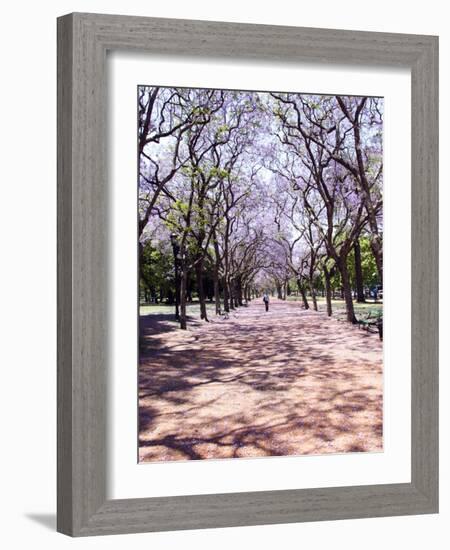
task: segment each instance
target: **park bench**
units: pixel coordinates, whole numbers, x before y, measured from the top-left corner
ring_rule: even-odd
[[[381,341],[383,338],[383,319],[382,312],[378,310],[371,310],[364,316],[357,320],[358,327],[369,332],[375,331],[378,332]]]

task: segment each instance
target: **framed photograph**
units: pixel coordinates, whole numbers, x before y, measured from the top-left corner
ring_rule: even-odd
[[[58,19],[58,531],[74,536],[438,513],[438,37],[72,13]]]

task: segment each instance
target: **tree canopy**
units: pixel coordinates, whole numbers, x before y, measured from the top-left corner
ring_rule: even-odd
[[[264,291],[274,291],[282,299],[291,291],[299,294],[305,308],[317,308],[317,292],[323,289],[327,299],[327,313],[332,314],[331,292],[338,286],[342,290],[348,321],[355,322],[353,299],[364,300],[364,288],[382,284],[383,102],[381,98],[176,88],[141,86],[138,90],[139,131],[139,236],[141,289],[145,300],[163,299],[180,303],[180,327],[187,328],[186,304],[194,289],[199,301],[201,318],[208,321],[207,300],[214,301],[216,315],[237,307]]]

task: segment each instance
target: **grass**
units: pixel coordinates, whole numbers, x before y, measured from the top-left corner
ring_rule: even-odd
[[[140,310],[139,308],[140,315],[144,315],[171,314],[175,315],[175,306],[166,304],[151,304],[147,305],[140,305]],[[200,307],[199,302],[195,301],[187,304],[187,315],[194,317],[200,317]],[[215,304],[208,302],[206,304],[207,313],[212,315],[215,314]]]
[[[375,302],[372,300],[364,303],[358,303],[354,300],[354,309],[357,316],[362,314],[365,315],[371,312],[381,313],[383,310],[383,305],[382,301]],[[345,316],[345,301],[342,299],[332,299],[332,304],[333,316],[340,318]],[[317,295],[317,301],[319,312],[326,312],[326,298]],[[286,299],[290,301],[301,301],[301,298],[296,296],[290,296]],[[308,299],[311,309],[312,307],[312,301],[309,296]]]
[[[174,315],[175,309],[175,305],[161,304],[140,305],[140,315],[155,315],[159,314]],[[362,315],[366,315],[372,312],[381,313],[383,309],[383,303],[379,301],[377,302],[371,301],[364,303],[357,303],[355,300],[354,306],[356,316]],[[339,319],[345,317],[345,302],[341,299],[332,299],[333,316]],[[200,317],[200,308],[198,300],[187,304],[187,315],[195,318]],[[326,302],[325,298],[317,296],[318,308],[320,312],[326,312]],[[212,317],[215,313],[215,303],[207,302],[206,306],[208,315]],[[288,296],[287,301],[301,301],[301,298],[296,296]],[[312,302],[309,296],[310,307],[312,307]]]

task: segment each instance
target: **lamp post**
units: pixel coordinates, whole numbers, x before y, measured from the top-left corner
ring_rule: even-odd
[[[180,318],[179,313],[179,276],[178,269],[179,263],[178,259],[180,248],[178,241],[178,237],[176,233],[172,233],[170,236],[174,259],[175,281],[175,318],[178,322]]]

